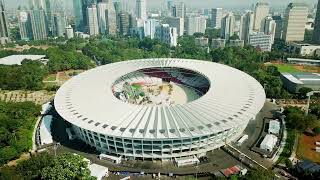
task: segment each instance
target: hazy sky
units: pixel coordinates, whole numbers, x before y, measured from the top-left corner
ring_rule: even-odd
[[[222,7],[238,7],[236,6],[243,7],[249,6],[253,3],[259,2],[256,0],[176,0],[176,2],[180,1],[185,2],[187,6],[195,8],[201,8]],[[263,2],[269,2],[271,6],[275,7],[276,6],[286,6],[288,3],[293,2],[304,2],[310,4],[314,4],[318,1],[316,0],[263,0]],[[29,0],[4,0],[8,8],[15,8],[19,6],[17,5],[26,5],[28,1]],[[159,6],[161,2],[165,2],[167,0],[146,0],[148,5],[148,7],[155,7]],[[67,7],[71,8],[72,6],[72,1],[74,0],[64,0]],[[126,1],[130,1],[134,2],[136,0],[123,0]]]

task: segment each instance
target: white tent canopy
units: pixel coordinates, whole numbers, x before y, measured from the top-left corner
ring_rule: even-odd
[[[51,130],[52,116],[50,115],[46,115],[48,116],[44,116],[41,123],[40,128],[40,137],[41,145],[49,144],[53,143],[53,139],[51,134]]]
[[[108,177],[108,168],[97,164],[90,164],[88,167],[91,173],[90,174],[90,175],[95,177],[98,179],[96,180],[100,180],[104,177]]]
[[[273,134],[279,134],[280,130],[280,122],[277,120],[272,120],[269,122],[269,126],[268,133]]]
[[[278,139],[275,135],[271,134],[267,134],[260,145],[260,148],[267,151],[272,151],[276,144]]]

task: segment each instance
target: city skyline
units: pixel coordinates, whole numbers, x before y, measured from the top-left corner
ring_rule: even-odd
[[[266,2],[270,4],[270,7],[284,7],[288,5],[289,3],[294,2],[301,2],[305,3],[309,5],[313,5],[317,3],[317,0],[283,0],[285,1],[271,0],[258,1],[254,0],[243,0],[240,2],[237,0],[231,0],[227,1],[221,0],[202,0],[201,2],[192,0],[180,0],[178,1],[173,1],[176,2],[182,2],[186,3],[187,7],[198,8],[209,8],[226,7],[231,8],[235,7],[239,8],[243,8],[247,7],[250,8],[252,4],[254,4],[258,2]],[[27,6],[28,2],[29,1],[23,0],[4,0],[5,4],[9,9],[13,9],[18,8],[17,4],[21,5],[22,6]],[[146,0],[147,8],[152,8],[161,7],[161,3],[167,1],[151,0]],[[72,8],[72,1],[64,0],[63,1],[65,2],[65,6],[68,8]],[[129,3],[135,3],[135,1],[133,0]],[[131,0],[123,0],[128,2]]]

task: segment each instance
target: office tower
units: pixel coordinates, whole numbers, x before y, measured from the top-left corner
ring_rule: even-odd
[[[143,20],[147,19],[146,4],[146,0],[136,0],[136,17],[140,19],[145,19]]]
[[[177,30],[178,36],[182,36],[184,33],[184,18],[174,17],[167,17],[166,19],[166,23],[169,24],[170,27],[175,27]]]
[[[32,33],[31,22],[29,14],[26,10],[22,10],[18,12],[18,17],[19,25],[21,40],[23,40],[28,41],[32,39]]]
[[[283,24],[283,20],[281,16],[272,16],[272,17],[276,24],[275,35],[274,34],[274,39],[280,39],[282,38]]]
[[[177,44],[177,39],[178,37],[176,28],[172,27],[171,27],[167,24],[161,24],[161,25],[156,27],[156,29],[155,38],[160,40],[162,42],[167,44],[171,46],[176,46]]]
[[[6,14],[3,0],[0,0],[0,32],[1,44],[4,44],[10,41],[10,33],[9,33]]]
[[[181,2],[177,4],[172,8],[172,15],[175,17],[185,18],[186,11],[186,7],[184,3],[182,2]]]
[[[228,40],[229,40],[230,37],[234,35],[235,18],[233,14],[233,13],[229,12],[226,16],[222,18],[221,31],[221,38]]]
[[[46,10],[46,1],[48,0],[29,0],[29,8],[32,9],[41,9]]]
[[[173,0],[168,0],[167,3],[167,10],[168,14],[166,15],[171,16],[172,16]]]
[[[53,32],[52,30],[53,36],[57,37],[61,37],[64,36],[65,31],[66,27],[66,21],[65,17],[63,13],[55,13],[57,14],[53,14]]]
[[[89,35],[98,35],[99,33],[99,29],[97,13],[97,9],[95,4],[92,4],[91,6],[87,8],[87,12],[88,24]]]
[[[256,31],[260,31],[261,25],[262,22],[265,17],[269,15],[269,5],[268,3],[264,3],[258,2],[255,7],[254,16],[254,30]]]
[[[187,35],[193,35],[195,33],[205,33],[206,27],[206,18],[203,16],[190,16],[192,17],[187,17],[186,24],[186,29]]]
[[[110,1],[98,3],[97,10],[98,8],[98,21],[99,25],[100,33],[105,34],[110,34],[115,35],[116,33],[116,13],[115,9],[111,0],[108,0]]]
[[[34,9],[30,11],[30,18],[32,30],[33,40],[41,40],[46,39],[48,35],[47,28],[45,12],[43,9]]]
[[[150,37],[148,38],[154,39],[155,35],[156,27],[160,25],[160,24],[159,20],[153,19],[148,19],[144,21],[144,36],[146,37]]]
[[[78,31],[83,31],[84,23],[84,18],[83,20],[84,16],[83,13],[86,13],[86,11],[83,11],[82,2],[82,0],[73,0],[73,4],[75,20],[75,30]]]
[[[284,23],[283,36],[282,38],[287,42],[298,41],[303,41],[304,39],[305,29],[305,25],[307,21],[308,9],[308,8],[305,4],[299,3],[290,3],[286,9],[284,19],[285,19]]]
[[[251,11],[247,11],[246,13],[241,16],[240,23],[240,31],[239,36],[240,40],[244,40],[245,43],[248,43],[249,39],[249,35],[253,32],[254,20],[254,13]]]
[[[214,8],[216,9],[212,9],[211,14],[211,27],[213,28],[220,29],[221,27],[221,21],[223,17],[223,9],[221,8]]]
[[[262,32],[267,35],[270,35],[271,36],[271,40],[272,44],[274,43],[275,35],[276,28],[276,24],[275,20],[273,20],[271,16],[267,16],[264,20],[262,24]]]
[[[129,14],[123,11],[121,12],[120,12],[118,16],[119,16],[119,31],[121,35],[127,35],[129,31]]]
[[[88,8],[92,7],[90,6],[97,3],[97,0],[73,0],[73,4],[74,12],[75,17],[76,31],[88,32],[89,31],[88,22],[87,12],[87,8]]]
[[[254,47],[261,50],[262,51],[271,51],[272,45],[272,39],[271,35],[267,35],[262,32],[255,32],[249,35],[249,44]]]
[[[318,1],[317,10],[315,21],[315,24],[313,34],[313,41],[318,44],[320,44],[320,0]]]
[[[68,39],[70,39],[74,37],[74,33],[73,29],[70,25],[66,27],[65,30],[65,37]]]

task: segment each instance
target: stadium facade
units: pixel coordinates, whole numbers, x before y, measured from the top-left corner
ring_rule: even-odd
[[[172,59],[166,58],[162,59],[146,59],[127,61],[101,66],[78,75],[65,83],[58,91],[55,97],[55,107],[60,116],[71,124],[78,138],[104,153],[130,158],[169,160],[176,158],[196,155],[200,156],[238,138],[242,133],[250,120],[254,120],[264,104],[266,96],[263,88],[254,78],[243,72],[225,65],[200,60]],[[163,93],[167,87],[168,93]]]

